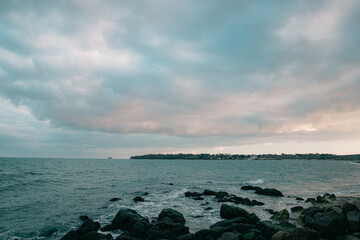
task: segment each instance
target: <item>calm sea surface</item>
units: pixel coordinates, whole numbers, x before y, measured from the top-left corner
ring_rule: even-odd
[[[289,209],[293,206],[306,204],[294,200],[297,196],[305,198],[317,196],[326,192],[334,193],[338,196],[351,195],[360,196],[360,164],[348,162],[334,161],[236,161],[206,160],[198,161],[176,160],[138,160],[52,159],[0,158],[0,239],[59,239],[68,231],[80,224],[79,215],[86,215],[100,222],[102,226],[110,222],[120,208],[127,207],[135,209],[142,215],[151,219],[157,216],[163,208],[172,207],[183,213],[192,232],[207,227],[219,220],[220,203],[215,202],[211,196],[202,201],[197,201],[184,197],[184,191],[220,190],[265,202],[265,206],[243,207],[250,212],[254,212],[264,220],[270,217],[264,209],[269,208],[276,210]],[[264,187],[273,187],[292,197],[276,198],[256,195],[251,191],[243,191],[239,188],[245,184],[249,184]],[[143,203],[134,203],[131,199],[145,192],[149,192]],[[110,203],[109,198],[120,197],[120,201]],[[204,210],[211,205],[214,210]],[[200,205],[208,201],[209,205]]]

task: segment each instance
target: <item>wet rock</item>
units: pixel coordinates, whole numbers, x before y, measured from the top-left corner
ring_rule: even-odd
[[[346,213],[350,211],[355,211],[360,212],[360,210],[356,205],[346,202],[342,205],[341,210],[342,208],[342,212],[344,215],[348,214]]]
[[[238,240],[241,236],[242,235],[238,232],[226,232],[222,234],[217,240]]]
[[[78,235],[77,231],[71,230],[62,237],[61,240],[78,240],[79,238],[79,233]]]
[[[278,212],[271,209],[264,209],[264,210],[273,215],[277,214]]]
[[[202,195],[203,194],[196,192],[192,192],[188,191],[183,194],[187,197],[198,197]]]
[[[260,190],[263,188],[254,186],[248,185],[244,186],[242,186],[241,189],[244,190],[256,190],[254,191],[259,190]]]
[[[39,234],[40,237],[49,237],[51,236],[58,231],[57,228],[49,227],[48,228],[42,229]]]
[[[279,231],[273,235],[271,239],[272,240],[292,240],[290,233],[285,231]]]
[[[202,195],[207,196],[216,196],[217,192],[210,190],[207,189],[203,191]]]
[[[271,219],[279,221],[288,221],[289,219],[289,212],[285,209],[282,210],[271,217]]]
[[[232,206],[226,204],[222,204],[220,210],[220,214],[221,218],[228,219],[230,219],[238,217],[243,217],[247,218],[249,215],[249,213],[243,209],[238,207]]]
[[[256,233],[255,231],[251,231],[247,233],[242,235],[242,239],[245,240],[255,240],[256,238]]]
[[[293,227],[289,227],[283,226],[279,224],[275,224],[269,221],[261,221],[255,225],[256,229],[260,230],[263,236],[268,239],[272,239],[271,238],[276,232],[281,231],[291,232],[295,229]]]
[[[296,197],[296,200],[301,201],[305,200],[304,199],[300,197]]]
[[[135,202],[143,202],[146,200],[140,196],[136,196],[133,200]]]
[[[336,200],[336,196],[334,194],[326,193],[322,196],[325,198],[329,199],[333,201]]]
[[[135,210],[129,209],[120,209],[116,216],[115,217],[112,221],[112,225],[117,229],[122,229],[120,230],[128,231],[132,236],[137,237],[141,237],[145,236],[145,235],[148,230],[150,226],[148,219],[138,214]]]
[[[301,219],[304,225],[313,229],[319,232],[321,237],[327,239],[336,239],[336,237],[342,235],[345,231],[344,217],[337,212],[331,209],[327,211],[323,209],[317,208],[312,207],[304,210],[303,215]]]
[[[320,236],[319,233],[313,230],[302,228],[296,228],[292,233],[292,240],[318,240]]]
[[[305,203],[308,203],[315,204],[316,202],[315,198],[307,198],[305,201]]]
[[[116,227],[114,225],[110,224],[108,225],[103,226],[105,227],[100,228],[100,230],[104,232],[116,230]]]
[[[179,223],[183,225],[184,225],[186,221],[182,213],[179,212],[173,209],[168,208],[163,210],[162,211],[159,215],[157,219],[159,221],[169,222],[174,223]]]
[[[253,213],[249,214],[249,215],[247,219],[248,223],[253,224],[255,224],[259,222],[260,220],[258,216]]]
[[[173,183],[169,183],[169,185],[173,186],[174,184]]]
[[[304,210],[305,209],[301,206],[296,206],[291,208],[291,212],[300,212]]]
[[[192,198],[195,200],[204,200],[204,198],[200,196]]]
[[[189,234],[189,228],[180,223],[166,222],[160,221],[156,221],[156,222],[152,224],[149,230],[147,235],[147,239],[151,240],[164,239],[175,239],[179,236],[187,234]]]
[[[215,240],[219,238],[225,231],[225,229],[224,228],[216,227],[217,228],[205,229],[201,230],[195,233],[195,239],[200,240]]]
[[[239,217],[235,218],[229,219],[221,221],[220,221],[216,223],[209,227],[211,228],[215,228],[219,227],[224,228],[228,228],[233,225],[236,224],[248,224],[247,218],[242,217]],[[248,229],[249,229],[253,227],[252,225],[247,225],[249,226],[245,228]],[[239,231],[242,232],[242,230]]]
[[[272,196],[283,197],[283,195],[279,190],[272,188],[266,188],[264,189],[259,189],[254,192],[257,194],[269,196]]]
[[[346,214],[347,226],[350,232],[350,233],[354,233],[360,231],[360,212],[356,211],[348,211]]]
[[[87,216],[85,215],[83,215],[79,217],[81,221],[82,220],[83,221],[91,219]]]
[[[326,198],[321,196],[317,196],[316,199],[315,203],[316,202],[318,204],[324,204],[329,203],[328,199],[327,201]]]
[[[81,225],[77,231],[79,235],[80,236],[84,235],[84,234],[89,232],[94,231],[96,232],[100,227],[100,223],[98,222],[94,222],[93,220],[87,219],[89,220],[85,220],[82,225]]]
[[[354,236],[350,235],[344,235],[346,236],[341,236],[336,239],[337,240],[360,240],[360,239]]]
[[[212,207],[208,207],[204,209],[208,211],[209,210],[213,210],[213,208]]]
[[[107,240],[112,239],[112,237],[108,237],[110,236],[104,234],[98,233],[96,231],[93,231],[89,232],[85,234],[81,237],[80,238],[79,240]]]
[[[187,234],[185,234],[177,237],[177,240],[194,240],[195,239],[195,235],[191,233]]]
[[[121,200],[121,198],[119,198],[115,197],[117,198],[112,198],[108,201],[113,202]]]

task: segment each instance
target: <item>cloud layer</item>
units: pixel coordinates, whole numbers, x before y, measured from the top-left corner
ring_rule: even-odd
[[[71,146],[82,146],[73,151],[62,149],[58,150],[57,156],[80,155],[82,149],[99,149],[89,155],[99,156],[111,146],[116,155],[116,149],[122,148],[121,156],[132,152],[125,148],[136,148],[136,152],[191,150],[235,149],[248,144],[258,144],[300,142],[347,141],[352,144],[360,141],[360,37],[358,29],[360,4],[358,0],[304,1],[280,1],[276,4],[263,1],[229,1],[225,3],[216,1],[79,1],[4,1],[0,3],[0,117],[0,142],[6,143],[0,153],[13,156],[16,152],[46,155],[45,149],[58,149],[65,140]],[[30,143],[29,136],[35,136]]]

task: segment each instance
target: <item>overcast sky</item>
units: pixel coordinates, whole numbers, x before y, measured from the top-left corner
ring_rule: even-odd
[[[253,0],[215,1],[211,0],[187,1],[182,0],[106,1],[79,0],[75,1],[27,1],[0,1],[0,156],[83,157],[115,157],[122,158],[137,154],[190,152],[195,153],[305,153],[312,152],[346,154],[360,152],[360,0],[297,0],[259,1]]]

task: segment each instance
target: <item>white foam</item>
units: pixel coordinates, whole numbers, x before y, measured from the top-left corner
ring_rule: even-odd
[[[256,179],[258,180],[253,180],[245,182],[247,184],[263,184],[264,182],[264,180],[262,179]]]

